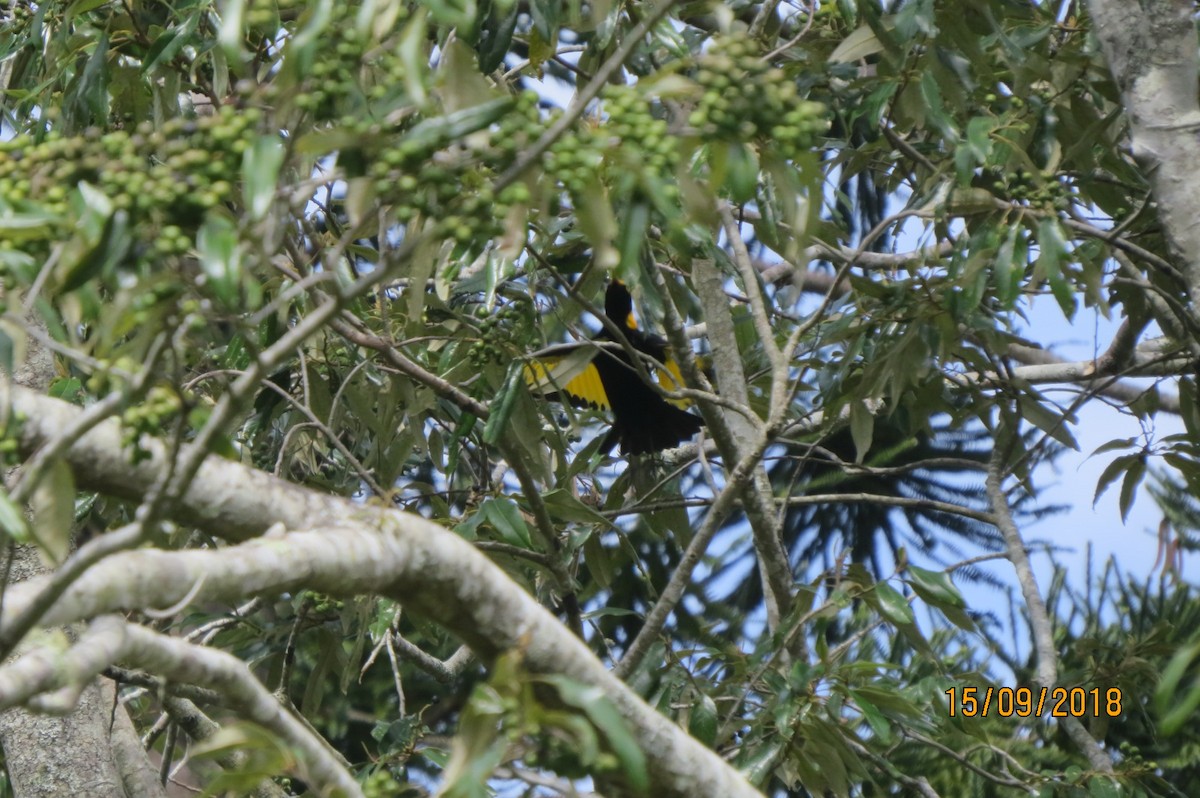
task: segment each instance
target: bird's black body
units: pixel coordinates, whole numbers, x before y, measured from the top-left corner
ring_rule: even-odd
[[[599,352],[593,362],[605,391],[614,417],[612,428],[601,444],[601,450],[607,452],[619,443],[623,455],[645,454],[676,446],[694,436],[704,424],[700,418],[668,402],[647,383],[624,352],[613,353],[605,349]],[[648,355],[665,366],[668,362],[667,343],[663,337],[639,331],[634,322],[632,300],[628,290],[620,281],[613,280],[606,291],[605,315],[621,329],[626,339],[635,350]],[[598,336],[599,340],[613,341],[614,337],[606,327]]]
[[[683,385],[678,366],[669,352],[665,338],[639,331],[634,318],[632,298],[624,284],[614,279],[606,291],[605,315],[621,332],[624,338],[635,351],[649,356],[657,365],[644,361],[635,366],[619,338],[607,325],[597,336],[594,343],[556,346],[525,366],[525,376],[528,384],[552,401],[565,401],[575,406],[611,411],[613,415],[612,429],[601,442],[600,450],[606,453],[619,443],[623,455],[642,455],[673,447],[694,436],[704,424],[700,418],[682,409],[686,402],[669,401],[645,379],[650,376],[668,391],[678,390]]]

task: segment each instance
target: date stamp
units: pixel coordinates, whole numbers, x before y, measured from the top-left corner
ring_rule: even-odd
[[[953,687],[945,691],[949,701],[948,709],[949,717],[962,717],[966,718],[995,716],[1024,718],[1045,716],[1054,718],[1119,717],[1122,713],[1122,691],[1115,687],[1106,688],[1060,687],[1051,688],[1005,687]]]

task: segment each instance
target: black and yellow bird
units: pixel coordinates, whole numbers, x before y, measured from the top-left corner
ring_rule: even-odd
[[[676,446],[694,436],[703,425],[702,419],[683,409],[690,402],[665,398],[646,381],[643,372],[654,379],[663,390],[669,392],[683,388],[683,383],[678,364],[669,352],[666,338],[638,329],[634,315],[632,298],[624,283],[613,279],[606,291],[605,314],[620,330],[633,349],[650,357],[652,361],[643,359],[642,371],[634,366],[627,352],[606,327],[595,338],[596,344],[576,344],[552,348],[526,366],[525,376],[528,383],[551,399],[566,398],[572,405],[612,411],[612,428],[600,445],[600,451],[607,453],[619,443],[623,455],[647,454]]]

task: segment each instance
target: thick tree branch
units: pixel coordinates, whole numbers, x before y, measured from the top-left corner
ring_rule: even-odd
[[[647,755],[654,789],[667,796],[757,796],[757,792],[729,765],[646,704],[605,668],[588,648],[495,565],[462,538],[422,518],[393,510],[359,505],[289,485],[234,463],[209,458],[173,512],[182,520],[229,539],[244,540],[278,521],[288,528],[318,530],[274,535],[226,549],[173,552],[141,550],[116,554],[97,564],[72,585],[42,619],[44,625],[65,623],[125,608],[172,605],[192,593],[192,601],[235,600],[250,594],[277,593],[305,587],[340,596],[374,593],[388,596],[444,625],[487,660],[506,650],[523,647],[527,664],[539,672],[556,672],[603,689],[629,725],[630,733]],[[153,467],[162,450],[151,447],[152,460],[133,467],[121,453],[117,425],[105,423],[90,431],[65,454],[81,486],[97,489],[101,485],[130,498],[148,483],[141,470]],[[54,431],[43,427],[42,419],[68,420],[78,409],[10,385],[8,398],[25,419],[19,442],[24,453],[34,449]],[[44,585],[41,579],[12,588],[0,622],[0,633]]]
[[[1186,279],[1193,315],[1200,306],[1200,180],[1196,180],[1196,164],[1200,163],[1200,104],[1198,100],[1198,42],[1192,3],[1175,0],[1150,0],[1139,5],[1138,13],[1130,13],[1129,5],[1119,0],[1089,0],[1094,29],[1121,93],[1127,112],[1134,155],[1146,168],[1167,234],[1178,255]]]
[[[37,703],[37,693],[54,686],[59,689],[42,702],[48,707],[57,706],[70,710],[81,689],[108,666],[119,661],[152,670],[170,680],[204,685],[222,692],[225,702],[240,710],[245,717],[274,732],[299,753],[298,773],[324,794],[362,798],[361,788],[325,743],[279,704],[269,691],[256,680],[245,663],[231,655],[158,634],[112,615],[97,618],[71,648],[58,656],[55,665],[49,666],[41,661],[46,651],[21,656],[15,663],[0,668],[0,707],[6,708],[28,701]],[[40,677],[35,674],[35,669],[41,669]]]

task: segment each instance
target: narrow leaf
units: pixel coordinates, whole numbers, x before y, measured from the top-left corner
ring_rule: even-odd
[[[965,599],[954,584],[949,573],[942,571],[935,571],[922,568],[910,564],[907,568],[907,573],[910,579],[909,583],[922,599],[937,606],[948,606],[961,609],[966,607]]]
[[[24,544],[31,540],[30,530],[21,509],[12,501],[7,490],[0,483],[0,531],[13,541]]]
[[[872,603],[886,620],[894,624],[909,624],[914,623],[914,617],[911,606],[903,595],[889,584],[885,582],[879,582],[874,587]]]
[[[1145,455],[1141,453],[1131,465],[1123,481],[1119,499],[1119,506],[1122,522],[1126,521],[1136,494],[1136,489],[1146,474],[1146,460]]]
[[[284,146],[279,137],[274,135],[264,135],[255,139],[253,143],[243,154],[242,170],[244,199],[251,219],[258,220],[264,217],[269,209],[275,194],[277,182],[284,157]]]
[[[874,429],[874,418],[865,402],[857,401],[850,405],[850,426],[852,438],[856,449],[855,464],[861,464],[868,453],[872,444]]]

